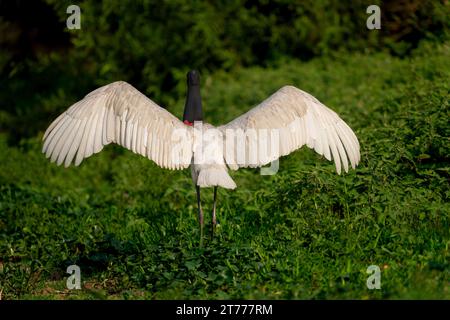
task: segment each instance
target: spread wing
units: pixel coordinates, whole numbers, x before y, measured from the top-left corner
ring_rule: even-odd
[[[223,126],[219,127],[226,140],[224,150],[225,160],[229,167],[234,170],[244,167],[259,167],[265,165],[306,145],[330,161],[333,157],[338,175],[341,171],[341,164],[348,172],[348,161],[354,169],[360,159],[360,147],[356,136],[349,126],[333,111],[324,105],[311,95],[293,86],[284,86],[260,104],[241,116]],[[244,143],[240,142],[244,136]]]
[[[147,157],[163,168],[176,169],[183,169],[189,167],[192,156],[192,128],[186,126],[178,119],[169,112],[155,103],[126,82],[120,81],[99,88],[91,92],[83,99],[75,103],[56,119],[45,132],[43,151],[51,161],[68,166],[73,162],[77,167],[83,159],[101,151],[104,146],[112,142],[120,145],[136,153]]]

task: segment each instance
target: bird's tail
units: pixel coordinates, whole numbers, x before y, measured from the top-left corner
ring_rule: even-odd
[[[218,186],[229,189],[236,189],[236,184],[229,175],[225,168],[208,168],[206,169],[200,170],[199,175],[197,181],[197,185],[201,187],[207,187]]]

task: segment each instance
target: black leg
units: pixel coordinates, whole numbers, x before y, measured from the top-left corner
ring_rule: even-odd
[[[216,221],[216,208],[217,190],[218,186],[214,186],[213,206],[212,217],[212,239],[214,236],[215,230],[217,222]]]
[[[198,209],[198,213],[200,228],[200,246],[204,245],[203,244],[203,234],[204,218],[202,209],[201,204],[200,191],[200,187],[198,186],[196,186],[197,200]]]

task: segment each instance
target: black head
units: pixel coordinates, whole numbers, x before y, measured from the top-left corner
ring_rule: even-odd
[[[187,82],[188,86],[191,85],[200,85],[200,77],[198,71],[194,70],[192,70],[187,73]]]
[[[202,121],[203,119],[202,109],[202,105],[200,93],[200,77],[198,71],[192,70],[187,73],[187,94],[184,112],[183,118],[183,122],[188,125],[192,125],[196,121]]]

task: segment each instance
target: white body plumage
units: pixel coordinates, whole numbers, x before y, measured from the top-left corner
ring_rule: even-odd
[[[191,165],[191,173],[194,184],[202,188],[207,187],[220,186],[224,188],[231,189],[236,188],[236,184],[228,174],[227,169],[223,155],[224,138],[222,132],[210,124],[195,121],[194,125],[193,154]]]

